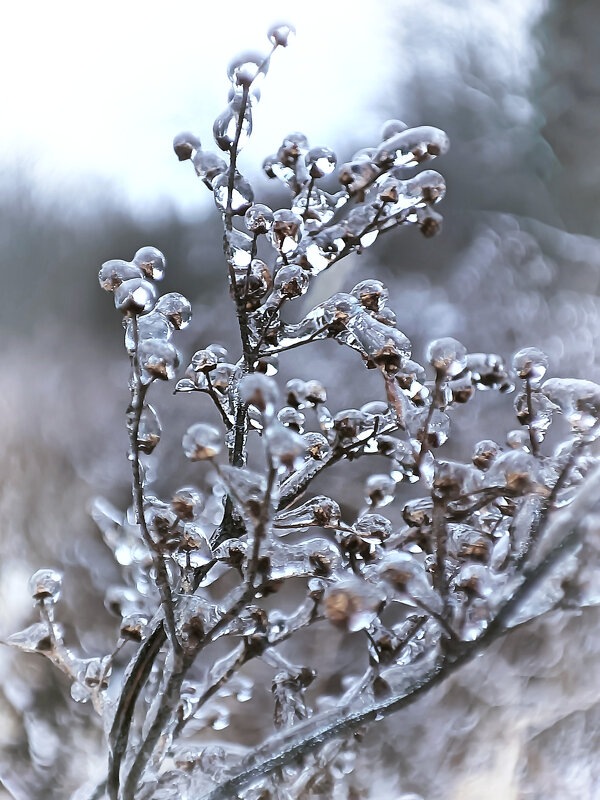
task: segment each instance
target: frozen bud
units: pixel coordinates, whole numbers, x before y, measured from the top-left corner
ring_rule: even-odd
[[[407,129],[408,125],[400,120],[396,119],[389,119],[383,125],[381,131],[381,140],[385,141],[396,134],[401,133]]]
[[[296,33],[295,27],[288,23],[281,22],[273,25],[268,30],[267,35],[270,42],[275,46],[279,46],[286,47],[294,40]]]
[[[300,266],[294,264],[282,267],[276,274],[274,280],[274,288],[283,297],[290,299],[304,295],[309,286],[309,274]]]
[[[365,514],[352,526],[361,539],[383,541],[389,538],[392,532],[392,523],[386,518],[378,514]]]
[[[125,281],[137,278],[144,278],[142,270],[137,266],[129,262],[118,259],[113,259],[102,264],[98,277],[101,288],[107,291],[112,292]]]
[[[136,253],[133,259],[133,263],[140,268],[147,278],[153,280],[161,280],[164,276],[166,265],[166,260],[164,255],[156,248],[151,246],[147,246],[139,249]]]
[[[437,235],[441,232],[443,225],[443,216],[437,212],[428,205],[425,206],[417,208],[416,219],[422,234],[425,238],[431,238]],[[408,217],[406,222],[413,222],[412,217]]]
[[[448,382],[448,388],[451,393],[451,402],[464,404],[469,401],[475,392],[475,387],[472,381],[470,373],[464,372],[463,374]]]
[[[537,348],[533,347],[529,347],[520,350],[513,355],[513,368],[519,377],[530,381],[533,385],[537,385],[541,381],[545,374],[549,363],[547,355]]]
[[[385,506],[392,502],[394,495],[396,484],[393,478],[386,474],[375,474],[368,477],[365,483],[365,500],[373,508]]]
[[[574,433],[586,433],[597,425],[600,419],[600,385],[588,380],[576,379],[565,379],[553,378],[546,381],[542,388],[543,394],[554,404],[558,407],[565,416]]]
[[[380,312],[387,303],[389,296],[388,290],[381,281],[369,279],[359,283],[352,289],[351,294],[358,299],[363,307],[372,312]]]
[[[157,297],[157,292],[155,286],[147,280],[139,278],[134,278],[123,282],[115,289],[114,294],[115,308],[125,314],[142,314],[149,311],[154,307]]]
[[[338,503],[326,496],[321,495],[311,499],[294,509],[278,513],[277,520],[278,526],[288,529],[295,528],[305,528],[313,526],[328,528],[336,527],[341,518],[341,511]]]
[[[365,581],[358,578],[349,578],[349,579],[337,582],[326,590],[324,598],[324,610],[327,617],[332,624],[351,632],[355,632],[367,628],[376,619],[378,609],[382,601],[382,596],[377,589]]]
[[[142,374],[142,379],[144,383],[148,383],[155,379],[166,380],[171,380],[175,377],[175,373],[179,363],[179,354],[173,345],[166,341],[157,339],[148,339],[141,342],[138,349],[138,358]]]
[[[317,406],[326,402],[327,396],[325,387],[317,380],[310,380],[305,383],[304,389],[305,393],[305,402],[313,406]]]
[[[194,155],[192,160],[197,174],[201,179],[210,183],[217,177],[227,172],[227,164],[220,156],[210,151],[198,150]]]
[[[495,459],[488,471],[486,481],[487,485],[506,487],[511,493],[522,494],[535,491],[538,485],[539,471],[539,465],[535,457],[522,450],[511,450],[500,455]]]
[[[472,460],[475,467],[481,470],[487,470],[500,452],[500,446],[492,440],[482,440],[475,445],[473,452]]]
[[[244,215],[253,203],[254,197],[254,193],[250,184],[243,176],[236,172],[234,179],[233,188],[231,195],[231,210],[234,215]],[[223,213],[227,211],[229,203],[229,179],[228,174],[224,173],[215,178],[213,182],[213,190],[216,207]]]
[[[358,195],[359,199],[364,196],[364,190],[380,175],[380,170],[371,161],[361,157],[360,159],[345,163],[338,169],[338,179],[341,184],[346,187],[347,192],[352,196]],[[367,243],[371,244],[375,237]]]
[[[244,52],[231,60],[228,66],[227,75],[234,85],[249,87],[251,84],[260,73],[264,75],[268,68],[268,63],[263,54],[256,52]]]
[[[341,439],[355,439],[365,423],[365,415],[360,410],[354,409],[346,409],[337,413],[334,418],[334,428]]]
[[[147,615],[138,612],[127,615],[123,619],[120,628],[120,634],[123,639],[137,642],[141,642],[144,636],[149,620]]]
[[[429,497],[412,500],[406,503],[402,511],[402,515],[405,522],[412,527],[431,526],[433,514],[433,500]]]
[[[161,424],[154,408],[150,405],[146,404],[143,408],[140,417],[137,438],[137,446],[143,453],[150,454],[159,443],[162,431]]]
[[[238,152],[244,147],[252,133],[252,117],[251,108],[249,104],[244,107],[240,98],[234,97],[227,107],[215,120],[213,126],[213,136],[218,147],[222,150],[227,152],[231,150],[237,137],[237,148]],[[239,118],[243,108],[242,123],[238,133]]]
[[[440,373],[448,376],[455,376],[463,372],[467,364],[467,352],[465,347],[455,339],[450,337],[445,337],[431,342],[428,347],[426,353],[426,357],[439,374]]]
[[[125,347],[130,354],[134,353],[136,348],[136,325],[137,327],[137,343],[147,339],[161,339],[167,341],[172,337],[174,328],[170,321],[162,314],[157,312],[156,309],[136,319],[131,318],[127,320],[125,339]]]
[[[234,365],[227,363],[219,362],[211,375],[211,380],[213,387],[222,393],[225,394],[229,389],[230,382],[236,370]]]
[[[158,301],[155,307],[155,311],[159,312],[166,317],[177,330],[186,328],[191,320],[192,310],[189,300],[179,293],[175,292],[171,292],[159,297]]]
[[[212,458],[222,450],[223,443],[222,438],[219,432],[214,426],[203,423],[198,423],[188,428],[183,438],[182,443],[183,449],[187,458],[192,461],[198,461]]]
[[[203,495],[194,487],[182,487],[175,492],[171,500],[171,507],[178,518],[187,522],[192,521],[198,516],[203,506]]]
[[[305,247],[302,259],[302,264],[308,267],[312,275],[316,275],[325,270],[339,255],[346,248],[346,229],[341,225],[333,225],[321,230],[315,235],[313,235],[305,241]]]
[[[307,432],[303,437],[305,444],[305,449],[309,457],[317,461],[321,461],[327,458],[331,450],[331,446],[324,435],[316,432]]]
[[[277,155],[279,162],[285,167],[294,167],[299,157],[308,151],[309,145],[307,137],[302,132],[293,132],[285,136],[279,149]]]
[[[235,270],[235,290],[231,292],[233,296],[243,299],[248,310],[254,310],[260,305],[260,301],[271,288],[272,280],[270,271],[266,263],[262,259],[253,258],[248,267]]]
[[[305,162],[312,179],[319,179],[332,173],[336,164],[336,155],[329,147],[316,147],[309,150],[305,157]]]
[[[282,209],[274,212],[274,219],[272,227],[269,233],[269,237],[272,244],[283,256],[288,256],[297,250],[303,231],[303,224],[302,219],[291,211],[286,209]]]
[[[286,385],[286,400],[287,404],[296,408],[304,408],[306,405],[306,382],[297,378],[295,378],[288,381]]]
[[[448,500],[453,500],[457,499],[462,495],[478,488],[477,479],[477,474],[471,465],[461,463],[452,461],[438,461],[435,466],[434,487],[438,496],[443,497]]]
[[[288,406],[286,406],[279,411],[277,415],[279,422],[283,425],[298,433],[303,433],[305,421],[305,417],[303,413],[295,408]]]
[[[522,429],[514,429],[508,432],[506,436],[506,443],[512,450],[524,450],[527,452],[531,452],[531,440],[529,432],[530,431]]]
[[[275,413],[275,407],[279,399],[279,393],[276,382],[271,378],[265,375],[257,373],[244,375],[240,382],[239,387],[240,397],[244,403],[252,405],[264,414],[271,416]]]
[[[290,469],[297,469],[303,462],[303,457],[305,450],[305,443],[301,436],[290,429],[280,425],[274,424],[265,429],[263,436],[265,447],[274,464],[283,467]]]
[[[193,522],[188,522],[184,527],[178,546],[178,551],[174,556],[175,560],[183,567],[188,567],[197,568],[203,566],[211,561],[212,557],[212,552],[205,531],[198,525]]]
[[[62,574],[52,569],[40,569],[33,574],[30,579],[28,585],[29,590],[32,597],[35,601],[49,600],[54,603],[59,599],[61,591],[62,581]]]
[[[271,377],[277,374],[279,367],[279,361],[277,353],[276,355],[269,357],[262,357],[258,359],[255,364],[255,371],[268,376]]]
[[[430,126],[421,126],[414,128],[410,128],[394,134],[383,142],[379,147],[374,158],[375,163],[384,168],[388,168],[392,166],[401,166],[410,167],[415,166],[434,157],[445,154],[449,147],[449,139],[443,130]]]
[[[217,355],[212,351],[208,349],[204,349],[202,350],[196,351],[192,357],[191,363],[191,367],[194,372],[202,372],[207,373],[215,370],[219,362]]]
[[[83,676],[80,675],[80,679],[83,684],[89,688],[93,689],[106,690],[108,687],[108,679],[111,673],[110,658],[108,655],[103,658],[93,658],[88,660],[85,667],[85,672]]]
[[[246,211],[244,219],[246,227],[252,234],[266,234],[271,228],[273,223],[274,217],[273,211],[266,205],[258,203],[253,205]]]
[[[186,131],[176,135],[173,140],[173,149],[179,160],[182,161],[191,159],[195,152],[200,149],[201,145],[200,139],[192,133]]]

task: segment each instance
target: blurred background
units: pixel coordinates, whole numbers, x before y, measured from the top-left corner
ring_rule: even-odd
[[[241,49],[263,49],[269,24],[283,16],[296,24],[297,40],[274,57],[254,119],[255,135],[241,157],[240,168],[253,182],[257,199],[279,208],[286,199],[260,172],[260,164],[289,131],[302,130],[313,145],[330,145],[344,162],[359,148],[377,144],[382,123],[390,117],[441,127],[449,133],[452,150],[434,165],[447,179],[443,234],[425,241],[415,229],[399,230],[325,275],[291,313],[297,319],[328,295],[374,275],[387,283],[399,326],[413,342],[418,361],[428,340],[446,334],[462,339],[470,351],[496,352],[508,359],[519,346],[538,345],[550,355],[552,375],[600,380],[600,305],[598,294],[600,275],[600,5],[594,0],[374,0],[370,3],[308,0],[301,5],[269,0],[217,4],[142,2],[87,4],[61,1],[13,4],[4,11],[0,88],[0,222],[2,367],[0,376],[0,638],[32,621],[26,580],[38,566],[59,566],[68,572],[62,619],[88,653],[106,652],[117,627],[103,607],[104,589],[119,576],[88,514],[90,499],[99,493],[124,508],[129,482],[123,414],[129,397],[121,324],[95,276],[102,261],[131,257],[140,246],[154,244],[168,256],[164,291],[180,291],[192,301],[195,320],[179,341],[184,365],[195,350],[213,341],[235,347],[235,322],[227,292],[219,220],[211,197],[187,163],[179,164],[170,147],[174,133],[192,129],[209,148],[213,120],[226,104],[228,59]],[[529,636],[502,645],[438,693],[366,738],[365,753],[381,762],[381,777],[368,796],[386,798],[407,790],[436,798],[599,798],[600,693],[591,678],[598,669],[594,610],[549,630],[541,623]],[[61,675],[35,657],[19,657],[4,648],[0,653],[0,799],[67,798],[80,780],[101,772],[105,757],[87,707],[73,708]],[[332,412],[372,399],[374,382],[363,381],[362,365],[330,341],[290,356],[282,366],[283,377],[326,377]],[[154,395],[166,430],[160,448],[162,489],[173,489],[183,476],[179,444],[185,426],[211,413],[206,405],[163,386]],[[455,423],[465,431],[453,455],[466,455],[480,437],[502,437],[511,427],[512,400],[484,397]],[[331,477],[331,490],[356,514],[356,500],[342,474]]]

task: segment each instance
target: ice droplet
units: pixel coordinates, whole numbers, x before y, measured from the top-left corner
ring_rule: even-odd
[[[154,408],[150,404],[145,404],[142,410],[139,423],[137,443],[139,448],[143,453],[150,454],[159,443],[162,431],[161,424]]]
[[[266,205],[258,203],[253,205],[246,211],[244,220],[247,230],[254,234],[265,234],[271,229],[274,219],[273,211]]]
[[[40,569],[31,576],[28,586],[32,598],[37,601],[44,600],[48,600],[55,604],[60,597],[62,582],[62,574],[52,569]]]
[[[116,309],[125,314],[129,313],[134,314],[142,314],[150,310],[154,307],[157,296],[156,287],[147,280],[138,278],[133,278],[122,282],[114,291],[114,300]]]
[[[236,137],[240,114],[242,110],[242,98],[236,96],[229,104],[225,110],[215,119],[213,126],[213,134],[215,141],[221,150],[226,151],[230,151],[234,142]],[[250,105],[247,102],[242,117],[242,122],[237,147],[238,151],[244,147],[252,133],[252,114]]]
[[[231,210],[234,215],[244,215],[253,203],[254,197],[254,193],[250,184],[241,174],[236,171],[231,194]],[[229,196],[229,175],[225,173],[217,176],[213,182],[213,190],[216,207],[223,213],[227,212]]]
[[[337,159],[335,153],[329,147],[315,147],[308,151],[305,157],[305,162],[311,178],[318,179],[331,174],[335,168]]]
[[[188,160],[192,158],[196,151],[200,149],[201,145],[200,139],[192,133],[185,131],[176,135],[173,140],[173,148],[175,153],[180,161]]]
[[[268,31],[267,34],[269,40],[273,45],[285,47],[292,43],[295,37],[296,33],[295,27],[288,23],[280,22],[271,26]]]
[[[147,384],[156,379],[163,380],[172,380],[175,376],[176,369],[179,364],[179,355],[175,347],[168,342],[160,339],[146,339],[140,343],[138,350],[138,357],[139,363],[142,373],[142,383]]]
[[[216,177],[221,175],[227,171],[227,164],[222,158],[215,153],[198,149],[192,159],[197,175],[203,180],[211,183]]]
[[[214,426],[204,423],[198,423],[188,428],[183,438],[182,443],[183,449],[187,458],[192,461],[198,461],[212,458],[220,452],[222,448],[222,438],[219,432]]]
[[[426,354],[426,358],[438,372],[448,376],[455,376],[460,374],[465,368],[467,364],[467,352],[465,347],[455,339],[449,337],[445,337],[431,342],[428,346]]]
[[[143,278],[144,274],[139,267],[129,262],[119,259],[115,259],[103,263],[98,276],[100,285],[103,290],[112,292],[125,281],[137,278]]]
[[[358,578],[348,578],[335,583],[326,590],[324,598],[324,611],[330,622],[338,627],[354,632],[367,628],[377,617],[377,610],[383,598],[381,592],[365,581]]]
[[[171,292],[159,297],[154,310],[162,315],[178,330],[186,329],[191,320],[192,312],[191,303],[181,294],[177,292]]]
[[[274,212],[274,219],[272,227],[268,234],[273,247],[279,251],[282,256],[289,256],[296,251],[303,232],[303,223],[301,218],[288,209],[282,209]]]
[[[538,385],[546,373],[549,361],[547,355],[536,347],[529,347],[520,350],[515,353],[513,357],[513,366],[519,377],[530,381],[531,385]]]
[[[375,154],[374,162],[384,168],[395,166],[412,167],[437,156],[445,154],[449,148],[449,139],[443,130],[430,126],[420,126],[413,128],[409,128],[394,134],[380,145]]]
[[[139,249],[136,253],[133,259],[133,264],[139,267],[147,278],[151,280],[163,280],[166,264],[166,259],[162,252],[156,248],[151,246],[146,246]]]
[[[139,342],[148,339],[154,339],[168,341],[173,336],[174,326],[163,314],[159,313],[155,305],[155,309],[137,319],[137,337]],[[130,318],[127,322],[125,333],[125,347],[131,355],[135,350],[135,329],[136,321]]]

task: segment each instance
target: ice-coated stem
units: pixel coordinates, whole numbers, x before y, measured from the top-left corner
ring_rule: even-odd
[[[179,654],[181,650],[180,644],[177,638],[173,598],[166,566],[162,553],[150,534],[145,517],[144,504],[143,483],[140,460],[139,437],[139,426],[147,387],[142,384],[138,355],[139,339],[139,333],[137,315],[132,315],[134,346],[134,353],[132,358],[131,407],[132,416],[129,427],[132,474],[132,493],[135,512],[143,539],[152,557],[153,565],[156,572],[156,584],[160,594],[161,605],[164,613],[166,631],[175,655]]]
[[[257,748],[246,758],[244,768],[198,800],[229,800],[240,789],[316,749],[329,740],[350,734],[361,726],[388,716],[410,705],[443,681],[485,648],[493,641],[511,631],[508,624],[512,615],[547,575],[561,558],[572,551],[580,542],[578,528],[570,531],[539,565],[526,572],[524,580],[500,609],[486,630],[473,643],[465,643],[453,656],[438,660],[426,673],[415,680],[407,689],[380,702],[373,703],[359,712],[353,711],[352,706],[335,709],[295,727],[287,733],[280,733]]]

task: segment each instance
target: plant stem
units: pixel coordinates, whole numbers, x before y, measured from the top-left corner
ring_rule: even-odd
[[[134,339],[134,354],[132,360],[132,393],[131,408],[132,418],[129,425],[132,472],[132,493],[135,512],[143,539],[151,554],[156,575],[156,584],[159,590],[162,609],[164,614],[166,631],[175,655],[179,653],[181,649],[177,638],[173,599],[165,561],[159,548],[152,538],[148,529],[144,509],[143,483],[141,471],[139,441],[139,428],[142,411],[147,388],[142,384],[138,357],[139,333],[137,315],[133,315],[132,320]]]

